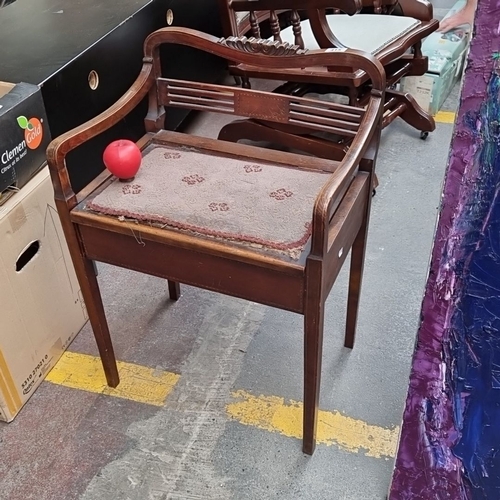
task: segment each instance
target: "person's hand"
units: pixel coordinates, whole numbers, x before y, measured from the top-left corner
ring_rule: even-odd
[[[464,8],[447,18],[442,20],[437,31],[444,33],[463,25],[468,24],[472,27],[474,21],[475,7],[475,3],[469,0]]]

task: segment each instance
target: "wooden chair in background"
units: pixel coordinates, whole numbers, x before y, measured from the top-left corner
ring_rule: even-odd
[[[305,52],[288,44],[235,38],[218,39],[192,30],[170,27],[151,34],[145,42],[143,67],[135,83],[117,103],[94,119],[53,140],[47,151],[57,206],[109,385],[116,388],[119,380],[115,357],[94,267],[94,260],[166,278],[171,299],[178,300],[182,283],[265,304],[304,315],[304,452],[312,454],[314,450],[320,382],[325,300],[350,250],[351,254],[345,345],[353,348],[371,200],[371,185],[380,136],[385,84],[383,68],[375,58],[356,51],[333,53],[317,50]],[[159,46],[166,43],[186,45],[262,71],[296,71],[301,68],[335,66],[344,72],[361,71],[373,82],[364,109],[298,97],[160,77]],[[343,135],[352,139],[351,146],[341,162],[193,136],[164,130],[165,108],[174,107],[231,114]],[[119,122],[148,95],[149,107],[145,122],[147,133],[138,143],[143,152],[143,166],[133,181],[121,182],[105,170],[79,193],[74,194],[64,160],[69,152]]]
[[[439,21],[432,19],[432,5],[426,0],[223,0],[219,1],[225,35],[263,37],[269,37],[278,41],[286,41],[305,49],[334,48],[341,50],[351,48],[365,51],[371,54],[385,67],[387,88],[385,95],[383,127],[387,126],[399,116],[414,128],[420,131],[423,139],[436,128],[433,117],[422,109],[411,95],[395,90],[402,77],[425,74],[429,62],[421,52],[421,40],[437,29]],[[370,95],[371,83],[369,76],[361,71],[355,72],[353,79],[340,74],[334,79],[329,67],[313,76],[308,68],[280,70],[276,68],[261,69],[229,61],[230,73],[243,80],[243,87],[250,88],[250,78],[286,81],[274,91],[302,96],[312,92],[346,94],[351,105],[363,107]],[[311,137],[310,132],[298,128],[272,124],[259,119],[253,120],[238,120],[226,126],[221,132],[220,139],[236,142],[243,139],[258,141],[266,140],[281,145],[290,140],[285,136],[292,134],[295,148],[314,154],[340,160],[349,144],[345,139],[334,137],[328,140]],[[373,12],[369,14],[356,14],[361,10]]]

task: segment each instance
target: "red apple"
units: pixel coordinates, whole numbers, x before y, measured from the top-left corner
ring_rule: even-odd
[[[103,154],[103,161],[106,167],[110,172],[121,180],[128,181],[132,180],[140,168],[142,158],[141,151],[135,143],[129,140],[122,139],[111,142],[106,148]]]

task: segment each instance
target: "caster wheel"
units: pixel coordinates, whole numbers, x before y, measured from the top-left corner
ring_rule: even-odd
[[[420,136],[421,140],[426,140],[429,134],[429,132],[425,131],[421,131]]]
[[[372,196],[373,198],[376,194],[376,190],[374,187],[372,190]]]

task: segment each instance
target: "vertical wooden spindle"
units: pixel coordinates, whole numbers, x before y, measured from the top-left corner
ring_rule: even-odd
[[[291,19],[292,27],[295,39],[294,42],[296,46],[297,44],[300,48],[304,49],[304,42],[302,36],[301,26],[301,22],[300,17],[297,11],[298,10],[293,10],[291,15]]]
[[[275,41],[283,42],[282,41],[280,34],[280,27],[278,17],[275,11],[271,9],[269,18],[270,24],[271,32]]]
[[[252,35],[256,38],[261,38],[260,29],[255,12],[256,11],[250,11],[250,16],[249,16]]]

